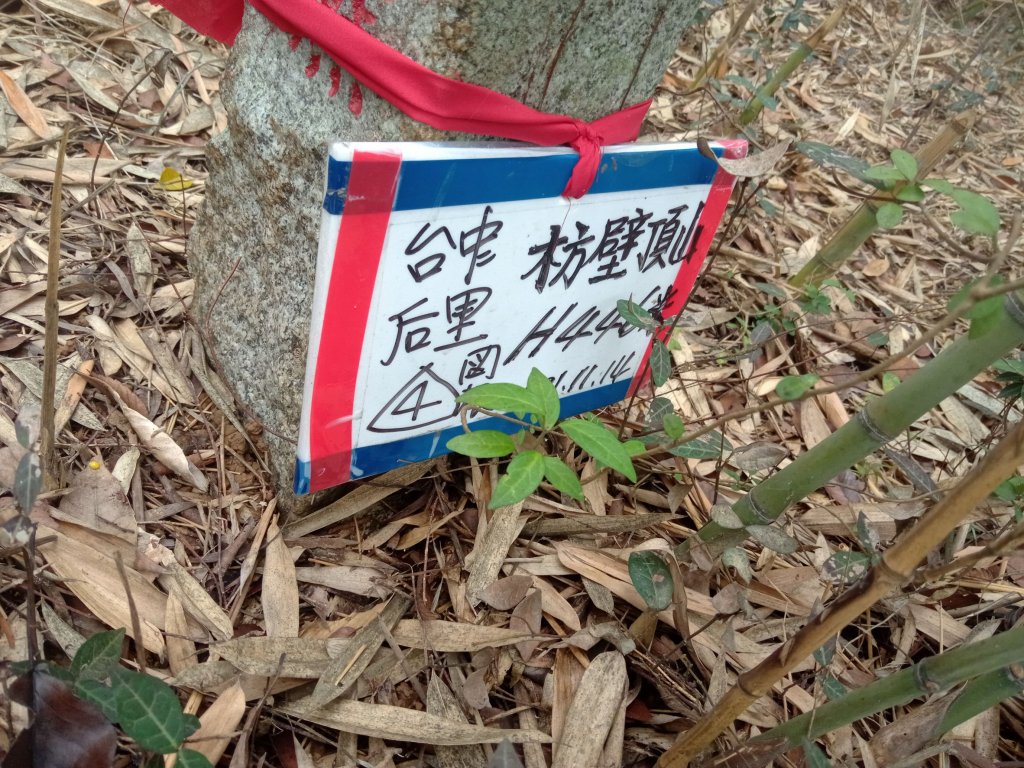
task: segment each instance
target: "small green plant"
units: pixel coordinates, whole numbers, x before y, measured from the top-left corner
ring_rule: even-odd
[[[202,753],[182,747],[185,740],[199,728],[199,719],[183,712],[179,699],[170,686],[153,676],[123,667],[120,663],[121,649],[125,634],[124,628],[95,634],[84,642],[75,654],[69,670],[50,664],[40,664],[31,672],[35,688],[39,690],[38,674],[53,679],[66,686],[77,698],[94,706],[111,723],[115,724],[144,751],[154,754],[144,765],[154,767],[163,765],[163,755],[176,755],[178,768],[212,768],[210,763]]]
[[[459,397],[459,402],[470,408],[498,415],[511,413],[523,428],[510,435],[497,430],[477,430],[459,435],[448,441],[447,446],[452,451],[478,459],[512,457],[490,500],[490,508],[504,507],[519,502],[535,491],[545,479],[561,492],[577,500],[583,500],[582,484],[574,469],[561,458],[548,454],[546,437],[557,429],[604,466],[618,471],[635,483],[637,477],[631,458],[644,449],[643,444],[636,440],[621,441],[616,433],[591,415],[560,421],[560,402],[557,390],[549,378],[534,367],[525,386],[507,383],[489,383],[472,388]]]
[[[509,413],[522,428],[510,434],[497,430],[468,431],[449,440],[447,446],[449,450],[477,459],[512,457],[491,498],[489,506],[495,508],[516,504],[535,491],[544,480],[566,495],[579,501],[584,500],[582,484],[575,470],[561,458],[550,454],[548,436],[554,432],[562,433],[604,467],[617,471],[635,483],[637,478],[632,459],[646,449],[643,441],[622,438],[592,415],[561,420],[560,401],[557,389],[546,375],[534,367],[530,373],[525,386],[508,383],[487,383],[468,390],[457,399],[464,407],[502,417]],[[665,385],[672,373],[671,353],[665,341],[672,324],[630,300],[622,300],[617,303],[618,314],[632,326],[653,335],[649,364],[651,379],[655,386]],[[682,420],[674,413],[671,403],[663,398],[656,398],[651,410],[658,413],[658,428],[670,440],[681,438],[684,431]]]
[[[1019,400],[1024,394],[1024,360],[1017,358],[1005,358],[995,362],[993,366],[999,373],[995,379],[1004,385],[997,396],[1012,402]]]
[[[975,192],[958,187],[943,179],[934,178],[918,179],[922,175],[917,158],[903,149],[893,149],[890,153],[890,162],[873,166],[836,148],[815,142],[801,142],[795,147],[818,164],[839,168],[876,188],[881,194],[875,195],[880,201],[874,210],[875,221],[880,228],[891,228],[902,224],[905,203],[921,203],[926,200],[926,189],[947,195],[960,207],[950,215],[951,223],[965,232],[994,238],[1000,227],[999,211],[987,198]]]
[[[1014,517],[1016,522],[1020,522],[1024,517],[1024,478],[1016,473],[1005,480],[997,487],[993,493],[994,496],[1013,505],[1014,509]]]

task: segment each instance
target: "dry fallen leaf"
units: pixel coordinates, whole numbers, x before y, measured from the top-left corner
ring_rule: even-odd
[[[33,132],[41,139],[49,139],[54,135],[55,131],[47,122],[41,111],[35,106],[31,100],[18,84],[5,72],[0,69],[0,86],[12,109]]]
[[[337,700],[323,707],[310,707],[307,698],[277,707],[280,712],[321,725],[366,736],[435,745],[450,746],[496,743],[506,739],[515,743],[531,742],[550,743],[550,737],[542,732],[517,729],[494,728],[460,723],[430,713],[386,705],[379,705],[353,700]]]
[[[191,464],[178,444],[160,428],[140,413],[129,407],[118,398],[119,403],[132,428],[138,436],[143,446],[151,452],[157,460],[180,477],[190,482],[199,492],[206,492],[209,484],[206,478],[198,468]]]
[[[261,602],[263,609],[266,633],[270,637],[297,637],[299,633],[299,591],[293,559],[275,520],[271,522],[267,532],[267,542],[264,561],[263,588],[261,592]]]
[[[773,172],[776,166],[788,150],[791,142],[790,140],[784,140],[765,151],[742,158],[735,159],[722,157],[717,159],[718,164],[726,171],[734,176],[742,178],[752,178],[766,175]]]
[[[217,764],[231,741],[240,722],[245,713],[245,696],[241,687],[237,684],[220,694],[217,698],[200,717],[200,728],[186,740],[185,746],[203,754],[213,766]]]

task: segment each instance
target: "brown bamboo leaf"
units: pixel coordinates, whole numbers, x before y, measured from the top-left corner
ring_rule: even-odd
[[[324,667],[310,700],[320,705],[324,705],[344,694],[357,682],[372,661],[375,654],[385,641],[394,624],[405,614],[412,602],[410,597],[395,594],[380,614],[350,637],[338,639],[328,645],[331,662]]]
[[[522,530],[526,518],[521,513],[523,504],[519,503],[493,511],[482,535],[477,537],[475,548],[467,557],[467,566],[469,574],[466,584],[466,591],[471,603],[480,602],[480,593],[496,580],[510,548]]]
[[[310,706],[309,698],[276,707],[278,712],[341,731],[377,738],[445,746],[452,746],[494,743],[507,739],[515,743],[549,743],[550,737],[538,731],[486,727],[459,723],[430,713],[386,705],[379,705],[353,700],[339,699],[323,707]]]
[[[190,463],[179,445],[159,427],[140,413],[128,407],[124,402],[119,400],[120,405],[132,428],[138,436],[142,445],[146,448],[165,466],[183,479],[189,481],[199,491],[205,493],[209,485],[207,480],[200,470]]]
[[[610,516],[586,515],[570,518],[544,518],[527,523],[523,528],[522,534],[529,536],[545,536],[550,537],[567,536],[590,533],[613,534],[637,531],[677,519],[678,515],[667,513],[651,513],[645,514]]]
[[[580,629],[581,625],[579,616],[570,603],[547,581],[540,577],[534,576],[531,583],[541,593],[542,608],[544,613],[555,618],[570,629],[576,631]]]
[[[444,652],[473,652],[488,648],[510,645],[530,638],[531,634],[528,630],[516,630],[493,626],[484,626],[450,621],[406,619],[398,622],[392,632],[395,641],[403,647]]]
[[[115,395],[121,399],[128,407],[138,412],[143,413],[147,411],[147,406],[131,387],[121,382],[98,373],[89,374],[89,381],[100,386],[100,388],[104,390],[113,397]]]
[[[596,657],[584,673],[565,718],[560,738],[556,744],[551,768],[571,768],[597,765],[625,695],[628,683],[625,661],[618,651],[609,651]]]
[[[113,557],[58,531],[47,531],[47,537],[54,537],[53,541],[41,548],[43,555],[67,588],[77,596],[101,622],[112,628],[123,627],[132,635],[132,622],[124,586]],[[166,595],[132,568],[126,568],[132,598],[140,620],[143,646],[149,651],[163,657],[165,650],[162,629],[166,607]]]
[[[383,563],[378,563],[373,566],[353,565],[296,567],[296,577],[299,582],[322,585],[331,589],[367,597],[384,598],[393,592],[393,588],[387,583],[387,578],[394,573],[394,569]]]
[[[165,614],[165,640],[167,651],[168,662],[172,675],[177,676],[198,663],[196,656],[196,646],[190,636],[191,631],[182,605],[176,593],[168,595]]]
[[[0,69],[0,87],[3,91],[12,109],[33,132],[41,139],[49,139],[54,135],[55,129],[50,126],[41,112],[17,83],[5,72]]]
[[[717,159],[719,165],[730,174],[742,178],[752,178],[767,175],[772,173],[789,148],[791,141],[787,139],[764,151],[757,154],[738,159],[722,158]]]
[[[57,407],[54,422],[55,433],[61,432],[68,423],[78,407],[83,392],[86,386],[88,378],[92,371],[95,364],[95,360],[82,360],[77,369],[67,382],[67,386]]]
[[[224,610],[217,603],[209,593],[188,571],[176,562],[172,562],[168,569],[168,573],[160,577],[161,584],[170,592],[175,590],[187,613],[209,631],[218,640],[227,640],[234,635],[233,623]]]
[[[428,683],[427,696],[427,713],[463,724],[467,719],[455,696],[437,674],[432,674]],[[459,746],[440,746],[436,749],[439,762],[443,768],[487,768],[487,758],[478,744]]]
[[[235,732],[245,713],[245,693],[237,683],[218,696],[205,712],[200,717],[200,727],[185,742],[185,747],[200,752],[210,761],[211,765],[217,765],[226,749],[235,736]]]
[[[76,184],[102,183],[109,180],[111,175],[131,162],[130,160],[119,160],[101,159],[97,162],[88,157],[75,158],[67,157],[64,166],[64,184],[68,186]],[[0,173],[9,178],[21,181],[32,181],[53,184],[56,167],[56,157],[22,157],[13,160],[0,159]]]
[[[50,514],[53,518],[85,527],[97,532],[117,537],[134,545],[137,538],[138,525],[133,508],[129,502],[120,484],[98,459],[93,459],[71,479],[67,494],[61,499],[59,510],[52,510]]]
[[[287,678],[318,679],[333,659],[328,649],[331,641],[324,639],[299,638],[244,637],[224,641],[213,646],[218,655],[238,670],[249,674],[269,677],[278,674]]]
[[[311,514],[289,523],[284,527],[283,532],[287,540],[303,536],[358,514],[392,494],[406,488],[425,474],[436,462],[426,461],[398,468],[376,478],[370,483],[360,486],[337,501]]]
[[[540,642],[539,636],[541,631],[542,611],[542,598],[539,590],[533,591],[516,606],[509,621],[509,630],[520,631],[529,634],[528,638],[517,643],[516,646],[523,660],[529,662]]]
[[[480,599],[488,605],[497,610],[505,611],[512,610],[526,595],[533,583],[533,578],[529,576],[509,576],[497,580],[479,593]]]
[[[264,568],[261,597],[266,632],[269,637],[297,637],[299,628],[299,593],[294,563],[292,557],[275,520],[271,522],[267,532],[267,543],[265,551]]]

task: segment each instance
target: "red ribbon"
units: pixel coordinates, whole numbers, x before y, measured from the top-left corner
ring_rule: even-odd
[[[388,46],[318,0],[249,0],[250,4],[287,33],[307,38],[365,86],[412,118],[438,129],[501,137],[544,146],[570,145],[580,155],[562,195],[580,198],[588,191],[600,167],[601,146],[634,141],[651,101],[639,103],[589,123],[564,115],[541,112],[491,89],[441,76]],[[244,0],[155,0],[200,32],[231,45],[240,29]]]

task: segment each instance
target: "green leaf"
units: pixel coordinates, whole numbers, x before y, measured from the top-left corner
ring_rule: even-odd
[[[649,429],[657,429],[663,426],[663,420],[666,415],[674,412],[674,407],[672,401],[665,397],[654,397],[649,406],[646,423]]]
[[[922,181],[922,185],[944,194],[951,196],[959,189],[949,182],[943,179],[927,179]]]
[[[505,475],[501,477],[492,496],[489,507],[494,509],[511,505],[523,500],[537,489],[545,474],[545,467],[542,454],[535,451],[524,451],[513,458],[509,464]]]
[[[634,438],[622,442],[623,447],[631,458],[634,458],[642,454],[646,451],[646,446],[642,440]]]
[[[87,680],[104,680],[109,677],[113,668],[119,665],[122,646],[125,635],[125,628],[97,633],[86,640],[75,654],[71,667],[71,673],[76,681]]]
[[[828,758],[825,754],[817,745],[806,739],[802,739],[801,745],[805,754],[806,764],[809,768],[831,768],[831,764]]]
[[[742,549],[735,547],[726,549],[722,554],[721,558],[723,566],[734,569],[737,574],[744,582],[749,584],[752,577],[752,572],[747,555]]]
[[[74,689],[77,696],[91,703],[99,709],[107,719],[114,723],[118,721],[117,703],[111,687],[92,679],[83,679],[74,684]]]
[[[732,445],[719,430],[713,430],[707,434],[670,449],[671,454],[689,459],[707,460],[719,458],[722,454],[734,450]]]
[[[903,210],[901,206],[895,203],[887,202],[880,205],[875,214],[877,225],[883,228],[890,228],[898,226],[902,222],[903,214]]]
[[[908,184],[894,193],[894,195],[897,199],[906,202],[917,203],[925,200],[925,193],[919,184]]]
[[[652,345],[650,358],[650,362],[652,381],[655,387],[660,387],[667,383],[671,375],[672,369],[672,362],[670,353],[664,343],[660,339],[655,339]]]
[[[837,642],[837,636],[833,636],[830,640],[813,652],[813,657],[818,664],[823,667],[828,665],[833,660]]]
[[[198,726],[198,720],[183,713],[180,702],[172,689],[168,685],[154,677],[142,673],[120,668],[115,670],[113,691],[117,712],[117,719],[123,731],[144,749],[163,754],[175,753],[184,741]]]
[[[750,525],[746,528],[750,536],[767,548],[781,554],[790,554],[796,551],[798,547],[798,542],[779,528],[775,526]]]
[[[1001,223],[999,211],[986,197],[968,190],[956,189],[950,194],[960,206],[962,210],[954,212],[950,217],[953,224],[967,232],[993,237],[998,233]]]
[[[841,682],[832,675],[826,675],[822,681],[822,688],[828,701],[832,701],[840,698],[846,694],[848,690]]]
[[[181,749],[177,754],[176,768],[212,768],[212,765],[206,757],[200,752],[190,749]]]
[[[657,322],[648,310],[637,304],[630,299],[618,300],[616,305],[618,313],[628,324],[641,330],[652,331],[659,327]]]
[[[457,401],[466,405],[491,411],[506,413],[523,414],[530,413],[535,415],[544,413],[544,406],[532,391],[518,385],[506,383],[490,383],[473,387],[458,397]]]
[[[676,440],[682,437],[685,431],[685,425],[682,419],[673,411],[664,415],[662,422],[662,427],[666,434],[670,440]]]
[[[823,575],[830,580],[840,585],[852,584],[860,579],[867,571],[870,565],[870,558],[863,553],[852,551],[837,551],[827,559],[823,565]]]
[[[1014,374],[1020,376],[1024,376],[1024,360],[1011,358],[997,360],[992,366],[997,370],[1006,373]]]
[[[882,182],[889,185],[905,181],[904,175],[892,165],[882,165],[869,168],[864,174],[868,179]]]
[[[965,314],[971,321],[968,335],[970,339],[980,338],[992,327],[998,323],[1003,304],[1002,297],[994,296],[983,300],[974,305]]]
[[[629,453],[619,440],[614,431],[599,423],[582,419],[571,419],[561,424],[561,429],[582,449],[603,464],[619,472],[634,482],[638,479]]]
[[[18,506],[25,515],[30,514],[41,489],[42,474],[38,454],[32,451],[23,455],[16,469],[15,476],[14,491]]]
[[[805,374],[803,375],[794,375],[783,377],[777,384],[775,389],[777,396],[781,399],[786,401],[795,400],[801,397],[812,388],[821,378],[815,374]]]
[[[958,308],[969,296],[974,286],[978,284],[981,280],[973,280],[957,290],[947,302],[946,308],[947,312],[951,312]]]
[[[918,164],[916,159],[912,154],[901,149],[893,149],[890,154],[894,166],[907,181],[915,181],[918,171]]]
[[[481,430],[458,435],[450,439],[447,443],[447,448],[451,451],[474,458],[493,458],[505,456],[514,452],[515,444],[509,435],[495,430]]]
[[[582,485],[576,473],[559,458],[550,456],[543,456],[543,473],[545,478],[557,489],[566,495],[579,501],[584,499]]]
[[[893,390],[901,383],[898,375],[890,371],[888,371],[882,374],[882,386],[883,392],[887,393]]]
[[[818,142],[806,141],[796,143],[795,149],[819,165],[836,167],[863,181],[868,181],[869,177],[865,175],[869,167],[868,163],[862,159],[848,154],[836,148]]]
[[[856,528],[857,538],[862,548],[868,552],[874,553],[878,550],[880,543],[880,538],[876,529],[870,526],[866,515],[863,511],[859,511],[857,519]]]
[[[552,429],[558,421],[560,414],[560,398],[556,388],[549,378],[536,368],[532,368],[528,378],[527,388],[536,398],[541,405],[542,409],[540,413],[541,424],[544,429]]]
[[[657,553],[648,550],[631,553],[628,560],[628,571],[632,583],[649,608],[656,611],[665,610],[672,602],[674,592],[672,574],[667,564]]]

